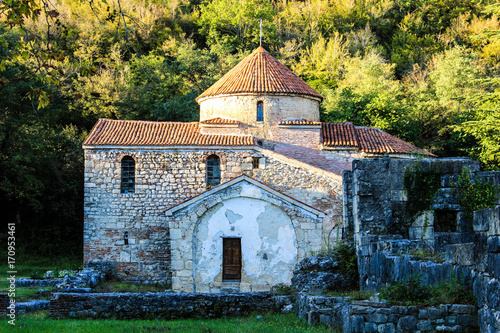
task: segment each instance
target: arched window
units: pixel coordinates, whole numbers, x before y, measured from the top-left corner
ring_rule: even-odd
[[[257,121],[260,122],[264,120],[264,112],[263,103],[264,102],[261,101],[257,102]]]
[[[122,158],[121,165],[121,193],[134,193],[135,189],[135,161],[131,156],[126,156]]]
[[[219,184],[220,184],[221,179],[220,166],[220,160],[218,156],[216,155],[211,155],[207,158],[206,165],[206,171],[207,177],[206,179],[207,187],[215,186]]]

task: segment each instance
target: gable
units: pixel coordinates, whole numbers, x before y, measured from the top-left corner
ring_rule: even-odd
[[[244,197],[261,199],[263,192],[267,193],[272,196],[276,197],[285,202],[309,213],[314,215],[318,218],[324,218],[325,213],[302,202],[273,189],[267,185],[263,184],[248,176],[242,175],[216,187],[169,209],[165,212],[166,216],[171,216],[179,211],[183,210],[220,192],[232,187],[235,188],[241,184],[237,197]]]

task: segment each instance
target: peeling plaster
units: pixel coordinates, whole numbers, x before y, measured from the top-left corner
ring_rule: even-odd
[[[222,237],[236,237],[241,238],[242,254],[242,283],[258,284],[270,286],[279,283],[290,283],[294,266],[297,262],[296,236],[290,217],[280,208],[262,200],[245,197],[237,197],[222,202],[211,209],[200,218],[194,234],[193,267],[194,280],[196,284],[195,289],[204,293],[212,282],[221,282],[222,262]],[[255,194],[259,191],[251,191]]]

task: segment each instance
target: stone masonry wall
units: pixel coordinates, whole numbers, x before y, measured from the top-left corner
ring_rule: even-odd
[[[304,118],[314,121],[319,121],[319,101],[316,99],[308,98],[304,96],[288,95],[228,95],[207,98],[200,101],[200,121],[206,120],[218,117],[233,119],[248,125],[247,133],[262,138],[269,138],[270,127],[274,125],[280,120],[290,118]],[[264,111],[264,120],[261,122],[257,122],[257,102],[263,101]]]
[[[356,239],[361,288],[365,290],[377,290],[387,283],[402,281],[407,275],[420,274],[425,284],[434,284],[455,277],[472,288],[478,301],[479,311],[479,320],[481,332],[496,332],[500,331],[500,231],[500,207],[475,212],[472,226],[457,213],[457,218],[460,231],[451,235],[433,233],[433,212],[426,212],[423,217],[416,219],[413,224],[404,226],[397,213],[401,210],[406,199],[402,184],[404,169],[411,163],[419,163],[422,169],[433,167],[441,171],[441,189],[433,204],[436,209],[446,209],[459,212],[461,208],[456,200],[452,187],[465,166],[471,173],[471,178],[477,177],[491,183],[498,182],[500,172],[480,172],[477,163],[469,160],[458,159],[407,161],[394,161],[384,159],[369,161],[355,161],[352,173],[346,173],[344,179],[348,184],[344,184],[344,190],[350,190],[351,205],[347,202],[347,221],[353,223]],[[445,253],[445,262],[439,263],[419,260],[408,254],[418,249],[433,250]],[[424,217],[427,221],[430,232],[424,232]],[[349,219],[349,209],[353,218]]]
[[[341,330],[346,333],[384,332],[388,333],[405,332],[460,332],[475,331],[478,324],[475,306],[454,304],[444,304],[437,307],[393,306],[383,303],[363,301],[349,301],[341,297],[312,296],[302,293],[298,293],[297,308],[298,315],[312,325],[320,323]]]
[[[170,259],[171,254],[169,229],[164,212],[169,208],[189,199],[206,191],[205,159],[212,154],[217,154],[221,161],[222,183],[241,175],[246,174],[280,191],[327,213],[326,226],[331,226],[340,207],[339,199],[341,178],[336,175],[319,171],[304,164],[296,165],[287,158],[276,158],[273,152],[264,154],[265,149],[258,150],[254,149],[167,149],[143,149],[85,149],[85,160],[84,255],[85,265],[108,262],[115,268],[119,278],[126,281],[146,283],[150,282],[171,283]],[[132,156],[136,162],[135,193],[120,194],[121,160],[124,156]],[[252,169],[252,157],[260,158],[259,169]],[[128,232],[128,245],[124,240],[124,233]]]
[[[275,301],[271,293],[208,294],[178,293],[105,293],[87,294],[65,293],[53,293],[50,302],[50,318],[87,318],[91,319],[102,318],[131,319],[169,319],[192,318],[212,318],[247,315],[253,311],[268,312],[274,310],[276,306]]]

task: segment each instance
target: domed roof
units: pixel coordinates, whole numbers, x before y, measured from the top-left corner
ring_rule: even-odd
[[[263,94],[267,93],[272,94],[290,94],[310,96],[321,101],[323,97],[285,66],[272,56],[260,45],[258,48],[227,73],[219,80],[197,98],[197,102],[208,97],[220,95],[256,93]]]

